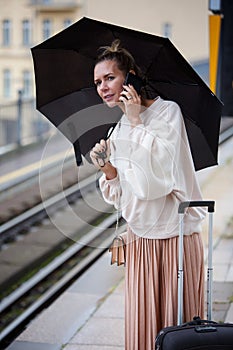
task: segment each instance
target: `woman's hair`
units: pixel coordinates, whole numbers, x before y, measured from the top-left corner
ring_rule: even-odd
[[[95,65],[105,60],[113,60],[117,63],[118,69],[122,71],[126,75],[132,69],[143,81],[143,86],[141,90],[141,96],[144,98],[155,98],[158,94],[150,88],[147,82],[146,76],[142,72],[140,68],[136,63],[133,57],[128,50],[122,47],[119,39],[115,39],[110,46],[106,46],[98,48],[100,52],[96,60]]]
[[[95,64],[97,64],[102,61],[107,60],[112,60],[116,61],[117,64],[119,69],[120,70],[126,75],[130,70],[134,70],[137,75],[142,76],[141,69],[137,66],[133,57],[129,52],[129,51],[124,48],[121,47],[121,44],[119,39],[117,39],[112,42],[111,46],[107,46],[101,47],[99,49],[100,53],[98,56]]]

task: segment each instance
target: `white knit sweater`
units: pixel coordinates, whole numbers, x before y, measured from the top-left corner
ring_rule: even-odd
[[[166,101],[159,97],[151,106],[140,114],[142,124],[132,128],[126,116],[122,116],[111,137],[111,162],[117,169],[118,175],[115,179],[107,180],[104,174],[100,179],[100,188],[106,202],[113,204],[122,211],[122,215],[134,233],[139,236],[146,238],[166,239],[178,235],[178,225],[179,221],[178,206],[181,201],[196,200],[202,199],[194,168],[184,123],[180,108],[175,102]],[[194,232],[200,232],[201,221],[205,216],[205,210],[201,208],[189,208],[186,213],[184,220],[184,233],[188,235]]]

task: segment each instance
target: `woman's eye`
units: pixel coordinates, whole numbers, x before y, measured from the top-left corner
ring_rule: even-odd
[[[101,84],[101,81],[96,81],[95,84],[97,87]]]
[[[114,79],[114,76],[108,76],[108,80],[110,80],[110,81]]]

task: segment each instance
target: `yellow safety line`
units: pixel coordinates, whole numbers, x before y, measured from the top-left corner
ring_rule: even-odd
[[[71,154],[72,150],[70,149],[69,151],[61,152],[58,154],[54,156],[49,157],[40,161],[33,163],[15,171],[9,173],[0,177],[0,184],[2,184],[6,182],[17,178],[33,170],[35,170],[43,167],[47,165],[55,162],[60,159],[66,160],[64,159]]]

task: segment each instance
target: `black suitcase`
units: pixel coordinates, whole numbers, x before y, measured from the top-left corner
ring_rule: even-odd
[[[215,201],[192,201],[181,203],[178,210],[180,216],[179,243],[179,260],[178,283],[178,313],[177,326],[167,327],[161,330],[157,336],[155,342],[155,350],[229,350],[233,350],[233,324],[222,323],[218,323],[211,321],[212,313],[212,275],[213,271],[212,264],[212,245],[213,217]],[[187,207],[195,207],[197,206],[208,207],[209,218],[208,247],[208,262],[207,285],[207,320],[202,320],[198,317],[194,317],[193,321],[186,323],[182,323],[183,307],[183,216]]]

